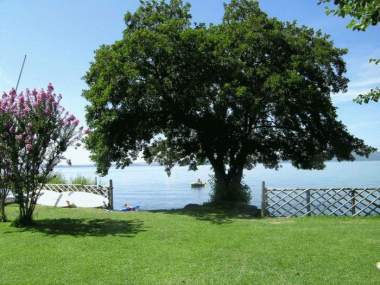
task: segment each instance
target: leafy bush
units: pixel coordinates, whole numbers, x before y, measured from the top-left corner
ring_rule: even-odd
[[[251,198],[251,194],[249,186],[244,183],[243,180],[238,181],[235,183],[228,183],[217,181],[214,175],[212,175],[209,180],[210,185],[211,189],[210,198],[210,205],[217,206],[215,205],[221,206],[227,208],[244,207],[249,205]]]
[[[95,181],[95,179],[91,179],[87,177],[79,175],[78,176],[71,180],[71,184],[89,185],[93,185],[96,184]]]
[[[68,182],[66,178],[60,173],[52,173],[54,174],[50,175],[49,176],[47,179],[47,184],[67,184]]]
[[[77,175],[77,176],[71,179],[67,179],[60,173],[54,173],[51,175],[47,178],[47,184],[71,184],[88,185],[92,185],[96,184],[96,183],[95,179],[92,179],[81,175]]]

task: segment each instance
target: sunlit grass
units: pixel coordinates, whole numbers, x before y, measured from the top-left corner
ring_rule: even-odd
[[[129,213],[109,212],[98,209],[62,209],[39,207],[36,214],[36,224],[29,228],[17,228],[8,223],[0,225],[0,284],[221,284],[379,284],[380,271],[376,269],[376,262],[380,260],[380,218],[318,217],[291,219],[254,219],[244,216],[238,218],[233,213],[202,211],[134,212]],[[17,214],[17,207],[9,206],[8,215],[12,220]]]

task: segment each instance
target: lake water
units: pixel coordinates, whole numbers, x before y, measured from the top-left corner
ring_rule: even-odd
[[[135,165],[122,169],[111,168],[108,176],[97,179],[101,184],[108,185],[109,178],[113,180],[114,190],[114,203],[116,209],[120,209],[126,201],[133,205],[138,205],[145,210],[181,208],[190,203],[202,203],[208,201],[210,189],[208,182],[205,188],[199,189],[191,189],[190,184],[199,178],[204,181],[208,181],[212,171],[209,166],[201,166],[198,171],[188,171],[187,167],[177,167],[173,168],[171,177],[167,176],[162,166]],[[333,162],[326,162],[326,168],[321,171],[298,170],[285,162],[279,170],[272,170],[259,166],[249,171],[245,171],[245,183],[251,188],[252,196],[252,204],[259,206],[261,202],[261,182],[265,181],[268,188],[301,188],[362,187],[380,187],[380,161]],[[74,167],[59,167],[55,170],[69,179],[81,175],[91,178],[96,177],[96,170],[94,166],[82,167]]]

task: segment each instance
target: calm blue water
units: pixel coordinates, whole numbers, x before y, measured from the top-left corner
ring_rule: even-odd
[[[114,201],[116,210],[122,208],[126,201],[133,205],[138,205],[145,210],[181,208],[190,203],[202,203],[208,201],[210,189],[208,185],[202,189],[191,189],[190,184],[199,178],[207,182],[212,171],[209,166],[201,166],[197,172],[188,171],[187,167],[175,167],[172,171],[172,175],[168,178],[162,166],[147,166],[132,166],[123,170],[111,168],[108,176],[97,179],[104,185],[108,184],[109,179],[113,179],[114,189]],[[259,166],[252,170],[245,172],[245,182],[251,189],[253,198],[251,203],[258,206],[261,202],[261,182],[265,180],[267,187],[279,188],[290,187],[316,187],[320,188],[335,187],[380,187],[380,161],[358,161],[354,162],[328,162],[326,168],[321,171],[298,170],[285,162],[279,170],[272,170]],[[92,178],[96,176],[95,167],[60,167],[55,170],[70,179],[80,174]]]

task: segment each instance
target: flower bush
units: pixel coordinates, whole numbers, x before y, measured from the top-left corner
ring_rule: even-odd
[[[6,137],[5,127],[9,125],[10,118],[8,113],[0,111],[0,157],[1,155],[0,164],[0,222],[5,222],[7,219],[5,211],[5,203],[11,187],[11,175],[12,177],[11,171],[12,167],[10,159],[10,151],[11,153],[10,147],[8,143],[4,138]]]
[[[19,204],[19,222],[23,224],[31,223],[36,203],[42,187],[55,166],[64,158],[63,154],[70,145],[78,146],[83,134],[83,128],[78,127],[79,121],[76,117],[65,110],[60,104],[62,96],[55,94],[53,86],[49,84],[47,90],[27,90],[18,94],[13,89],[8,93],[4,93],[0,101],[0,143],[4,148],[4,152],[9,162],[6,171],[8,180]]]
[[[0,145],[0,157],[1,155],[0,164],[0,222],[5,222],[7,219],[5,211],[5,204],[7,196],[8,196],[10,183],[9,178],[9,174],[10,166],[9,161],[6,157],[6,148],[2,145]]]

